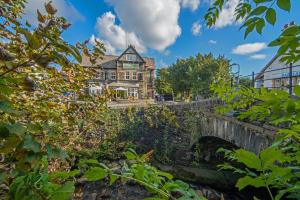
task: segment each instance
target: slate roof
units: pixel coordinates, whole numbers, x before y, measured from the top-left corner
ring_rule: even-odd
[[[101,66],[106,69],[112,69],[116,68],[116,60],[118,57],[119,56],[107,55],[103,56],[102,59],[97,59],[95,64],[94,65],[92,64],[87,56],[83,55],[82,57],[82,61],[81,65],[85,67],[99,67]]]
[[[117,60],[119,56],[109,55],[104,55],[102,59],[98,59],[96,60],[96,64],[93,65],[89,60],[88,57],[87,57],[83,55],[82,60],[82,61],[81,65],[85,67],[91,67],[98,68],[102,67],[105,69],[115,69],[116,67],[116,60]],[[145,65],[154,69],[155,65],[155,62],[153,58],[149,58],[143,57],[144,61],[145,61]]]
[[[82,57],[82,61],[81,65],[84,67],[89,67],[98,68],[102,67],[104,69],[116,69],[116,61],[130,48],[132,48],[136,54],[140,57],[147,67],[153,69],[155,68],[155,62],[153,58],[143,57],[140,56],[133,46],[130,45],[120,56],[110,55],[105,55],[101,58],[103,59],[97,59],[95,64],[93,65],[90,61],[88,57],[84,55]]]

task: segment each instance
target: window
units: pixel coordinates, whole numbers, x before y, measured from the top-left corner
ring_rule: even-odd
[[[116,80],[116,72],[111,72],[111,78],[112,80]]]
[[[100,79],[104,80],[102,79],[106,78],[103,76],[105,76],[104,72],[101,72],[100,75]]]
[[[130,79],[130,72],[126,72],[125,79],[128,80]]]
[[[137,69],[139,66],[139,64],[127,63],[123,63],[123,69]]]
[[[137,80],[137,73],[135,72],[132,73],[132,78],[133,80]]]
[[[126,60],[131,61],[136,61],[137,59],[136,55],[134,54],[126,54]]]
[[[134,97],[138,98],[138,88],[129,88],[128,91],[128,96]]]

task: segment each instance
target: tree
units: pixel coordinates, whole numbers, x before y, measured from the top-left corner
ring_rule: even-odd
[[[173,90],[175,94],[179,95],[183,95],[185,98],[189,98],[191,95],[195,97],[200,96],[207,98],[211,96],[212,94],[210,87],[213,82],[217,82],[223,80],[230,81],[229,68],[229,60],[221,56],[215,58],[211,53],[206,55],[199,54],[195,57],[190,57],[186,59],[177,60],[169,69],[169,79]]]
[[[0,151],[5,167],[0,167],[0,182],[9,186],[11,199],[23,199],[26,195],[26,199],[61,199],[64,195],[66,200],[71,196],[74,189],[73,183],[65,182],[51,182],[48,169],[57,170],[64,167],[47,166],[49,162],[63,162],[67,156],[67,151],[81,146],[78,137],[82,136],[85,132],[98,127],[89,123],[96,118],[91,112],[97,116],[97,111],[102,109],[101,101],[94,104],[92,99],[81,94],[81,90],[84,86],[84,80],[90,75],[77,63],[81,63],[81,53],[87,54],[92,62],[104,53],[104,45],[98,41],[94,49],[90,51],[87,46],[88,41],[72,46],[62,39],[61,35],[70,25],[64,18],[55,16],[57,10],[50,2],[45,4],[46,13],[44,15],[37,9],[38,26],[33,26],[28,22],[24,23],[21,17],[24,8],[26,4],[26,0],[0,0],[0,7],[0,117]],[[71,104],[68,108],[66,104],[67,99],[62,94],[67,91],[75,91],[85,99],[90,99],[91,104],[82,106]],[[76,134],[77,144],[73,142]],[[57,193],[61,195],[58,198]]]
[[[171,85],[169,78],[169,70],[167,68],[157,69],[157,76],[155,80],[155,88],[157,93],[162,94],[172,94],[173,91]]]

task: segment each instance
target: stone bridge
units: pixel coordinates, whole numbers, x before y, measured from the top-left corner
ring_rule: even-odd
[[[257,154],[262,150],[270,146],[274,138],[276,132],[276,128],[271,126],[263,125],[257,125],[240,121],[233,117],[230,117],[218,114],[212,111],[213,107],[217,105],[221,105],[221,101],[213,99],[211,100],[205,100],[189,103],[183,103],[171,105],[168,105],[169,108],[174,111],[179,118],[183,119],[185,118],[184,113],[187,112],[194,112],[194,116],[192,120],[197,127],[195,130],[184,132],[186,140],[186,147],[190,148],[203,137],[216,137],[231,143],[239,147],[253,152]]]
[[[216,105],[222,105],[222,102],[216,99],[211,99],[188,103],[179,103],[157,104],[159,106],[167,106],[170,110],[174,112],[179,123],[179,128],[171,131],[167,131],[167,135],[161,134],[161,130],[157,130],[147,127],[140,127],[139,130],[142,130],[136,139],[139,145],[144,147],[148,150],[153,149],[168,149],[169,155],[173,157],[172,159],[185,158],[189,159],[189,154],[191,154],[192,147],[198,142],[204,138],[216,138],[221,140],[209,142],[217,147],[224,141],[257,154],[262,150],[270,146],[273,141],[276,132],[276,128],[264,125],[257,125],[250,123],[240,121],[235,118],[218,114],[213,111]],[[134,107],[143,111],[146,106],[144,105],[139,106],[135,105]],[[120,107],[117,109],[128,109],[125,107]]]

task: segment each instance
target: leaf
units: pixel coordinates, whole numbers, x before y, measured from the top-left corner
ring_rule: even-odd
[[[42,23],[45,23],[46,19],[46,17],[40,13],[40,12],[37,8],[38,21]]]
[[[109,184],[110,185],[111,185],[115,183],[115,181],[120,177],[118,175],[114,174],[110,174],[109,177],[109,181],[110,179]]]
[[[256,24],[256,31],[260,34],[262,34],[262,31],[265,25],[265,22],[263,18],[261,18]]]
[[[161,171],[158,171],[158,175],[161,176],[165,177],[170,180],[173,179],[173,175],[169,173]]]
[[[11,124],[6,127],[8,128],[10,133],[17,134],[15,135],[21,136],[26,132],[26,128],[22,125],[18,123],[14,123],[16,124]]]
[[[252,32],[255,26],[255,24],[251,24],[247,26],[244,36],[244,38],[248,38],[247,37],[249,34],[250,33]]]
[[[300,87],[298,84],[296,87],[295,85],[294,92],[296,95],[296,96],[300,97]]]
[[[126,151],[124,154],[125,156],[128,160],[132,160],[137,158],[137,155],[130,151]]]
[[[41,145],[35,141],[34,140],[32,136],[33,135],[26,135],[24,141],[23,148],[29,150],[34,151],[32,152],[36,153],[40,152]]]
[[[261,152],[260,155],[261,161],[262,159],[263,168],[266,169],[274,164],[275,161],[280,161],[281,163],[285,161],[286,161],[286,157],[281,151],[274,147],[269,147]],[[275,155],[277,156],[274,156]]]
[[[0,125],[0,138],[5,138],[9,136],[9,132],[8,128],[4,125]]]
[[[107,176],[108,174],[106,170],[102,168],[98,167],[95,167],[90,169],[85,173],[84,177],[85,177],[90,181],[96,181],[101,180]]]
[[[68,182],[65,184],[54,192],[54,193],[50,198],[50,200],[68,200],[72,199],[73,193],[75,189],[75,187],[73,183],[72,182]]]
[[[64,181],[75,176],[80,173],[80,170],[76,170],[68,172],[60,171],[54,172],[49,175],[49,179],[52,180],[57,180]]]
[[[273,1],[271,0],[254,0],[254,1],[256,4],[268,2]]]
[[[18,32],[24,35],[26,39],[29,46],[30,47],[33,49],[37,49],[41,47],[42,44],[40,40],[40,36],[35,33],[33,35],[29,30],[22,28],[17,28]]]
[[[290,0],[277,0],[277,4],[279,8],[284,9],[282,10],[290,11],[291,7],[291,3]]]
[[[251,11],[252,12],[248,15],[251,16],[256,15],[260,15],[265,12],[268,8],[269,7],[264,6],[260,6],[258,7]]]
[[[276,12],[273,8],[269,8],[266,13],[266,18],[267,22],[271,24],[271,25],[275,25],[276,21]]]
[[[249,176],[245,176],[245,177],[239,179],[236,185],[239,189],[240,190],[241,190],[246,187],[248,186],[252,186],[257,188],[265,186],[265,184],[263,180],[262,181],[261,177],[253,178]]]
[[[246,165],[247,167],[259,170],[261,170],[261,162],[259,158],[253,153],[245,150],[243,149],[239,149],[235,151],[235,154],[237,158],[238,162],[240,162]]]
[[[0,100],[0,109],[2,112],[9,113],[16,113],[16,110],[14,110],[10,102],[5,100]]]

